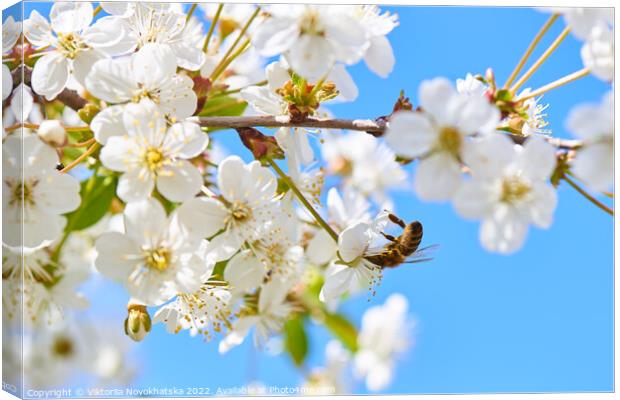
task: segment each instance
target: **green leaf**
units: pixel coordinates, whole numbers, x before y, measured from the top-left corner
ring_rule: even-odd
[[[343,316],[338,314],[334,314],[326,312],[325,315],[325,325],[329,331],[343,343],[347,348],[353,352],[356,352],[358,348],[357,339],[357,330],[354,325]]]
[[[212,98],[208,98],[203,109],[199,114],[199,116],[241,116],[247,107],[247,103],[237,98],[229,96],[217,96]]]
[[[513,98],[512,93],[508,90],[504,89],[500,89],[502,90],[497,91],[496,95],[496,99],[499,101],[504,101],[509,102],[513,100]]]
[[[304,322],[301,315],[287,321],[284,326],[284,332],[285,348],[290,355],[296,365],[299,366],[303,365],[305,359],[308,352],[308,341],[304,326]]]
[[[103,176],[95,175],[90,178],[81,182],[80,197],[81,195],[81,203],[79,208],[73,212],[67,215],[67,221],[66,230],[67,232],[86,229],[99,221],[108,211],[115,195],[116,179],[114,176]]]

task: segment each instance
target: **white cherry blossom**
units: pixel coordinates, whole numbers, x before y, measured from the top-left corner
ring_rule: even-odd
[[[360,60],[363,56],[368,46],[368,40],[366,32],[360,21],[355,18],[338,6],[320,5],[274,5],[266,8],[270,16],[257,27],[252,38],[252,42],[264,56],[269,57],[283,54],[294,71],[307,78],[319,78],[338,62],[350,65]]]
[[[343,6],[352,9],[353,16],[359,20],[362,26],[366,31],[369,40],[369,44],[364,54],[364,60],[369,69],[381,77],[386,78],[392,72],[395,62],[395,57],[390,43],[386,36],[399,24],[398,19],[398,15],[387,12],[381,13],[381,10],[376,5],[359,5],[353,7],[347,6]]]
[[[94,64],[86,79],[86,87],[92,94],[109,103],[117,105],[107,107],[97,114],[91,124],[96,138],[100,143],[105,144],[108,138],[123,132],[122,122],[123,104],[140,102],[145,99],[149,99],[157,105],[163,114],[175,120],[182,120],[194,114],[197,104],[197,96],[192,89],[193,81],[188,76],[176,73],[176,65],[170,49],[152,44],[147,44],[139,52],[128,58],[102,60]]]
[[[3,242],[10,246],[22,246],[30,248],[48,245],[60,236],[67,220],[62,214],[75,210],[80,205],[79,182],[71,176],[57,171],[56,166],[59,160],[56,152],[33,135],[28,135],[22,139],[18,136],[10,136],[3,144],[3,212],[4,216],[3,231]]]
[[[353,359],[355,375],[365,380],[366,387],[373,392],[383,390],[392,382],[397,359],[411,347],[411,332],[413,328],[413,321],[408,315],[408,301],[402,294],[396,293],[389,296],[383,305],[374,306],[366,310],[362,318],[362,325],[358,337],[359,348]]]
[[[101,152],[101,160],[104,166],[112,170],[122,172],[118,185],[117,192],[120,198],[126,201],[136,201],[148,198],[155,187],[163,196],[172,201],[177,202],[188,200],[200,191],[203,180],[199,170],[187,160],[201,154],[208,144],[208,136],[202,132],[197,124],[186,122],[178,122],[167,128],[164,117],[155,104],[149,100],[144,100],[138,104],[127,104],[123,114],[123,124],[126,135],[109,137]]]
[[[592,28],[592,32],[583,46],[581,50],[581,55],[584,66],[590,69],[591,73],[598,78],[606,82],[611,82],[614,77],[614,33],[612,29],[602,24],[598,24]]]
[[[364,132],[349,132],[345,134],[339,133],[329,133],[324,135],[324,142],[321,148],[323,157],[326,161],[330,172],[334,174],[342,175],[346,185],[380,203],[388,202],[386,191],[402,187],[406,179],[407,175],[403,168],[396,160],[396,156],[393,150],[377,138]]]
[[[45,96],[48,100],[56,97],[65,87],[71,73],[82,85],[88,73],[96,61],[106,56],[118,54],[115,47],[118,42],[123,40],[126,33],[122,26],[107,22],[104,18],[90,25],[93,19],[93,8],[91,3],[83,2],[71,3],[65,1],[52,5],[49,22],[34,9],[29,18],[24,21],[24,35],[35,48],[50,46],[52,50],[46,52],[36,63],[32,73],[32,88],[38,94]]]
[[[99,271],[106,276],[124,283],[130,295],[138,302],[147,305],[159,305],[174,297],[178,293],[192,293],[198,290],[203,282],[210,276],[215,263],[206,257],[206,241],[192,235],[183,229],[177,213],[167,216],[163,206],[153,199],[129,203],[124,209],[125,233],[113,232],[105,233],[98,238],[95,245],[98,253],[95,263]]]
[[[614,103],[613,92],[609,91],[604,97],[601,104],[583,104],[572,109],[566,122],[567,129],[584,141],[584,147],[578,150],[573,165],[572,171],[592,188],[599,191],[607,191],[614,183]]]
[[[202,31],[202,25],[196,17],[192,17],[188,20],[186,15],[177,10],[170,4],[147,3],[135,2],[124,6],[106,4],[107,10],[112,16],[101,18],[109,24],[120,27],[126,33],[122,40],[117,46],[121,52],[126,53],[137,50],[139,54],[146,45],[152,45],[167,53],[174,64],[182,68],[194,71],[199,69],[204,61],[204,54],[201,50],[204,39]]]
[[[505,135],[491,135],[479,141],[464,154],[464,160],[471,170],[473,176],[461,185],[453,200],[456,211],[465,218],[481,219],[480,240],[483,247],[490,251],[508,254],[520,250],[525,240],[530,224],[546,229],[551,225],[558,195],[549,180],[556,166],[555,148],[539,137],[530,137],[523,146],[515,145]]]
[[[479,79],[470,73],[467,73],[465,79],[457,78],[456,84],[456,88],[458,93],[473,96],[483,96],[489,87]]]
[[[499,123],[499,110],[493,106],[483,97],[470,96],[459,94],[446,79],[438,78],[421,83],[419,95],[422,112],[403,111],[396,114],[391,120],[385,138],[388,145],[400,156],[407,158],[420,158],[414,182],[415,191],[421,199],[429,201],[441,201],[450,199],[461,183],[461,159],[469,137],[478,134],[484,135],[494,131]]]
[[[244,242],[252,242],[260,237],[279,216],[278,204],[275,199],[277,182],[273,174],[256,160],[246,165],[238,156],[229,156],[219,164],[217,176],[217,183],[221,193],[221,198],[201,197],[189,201],[191,209],[180,209],[179,213],[185,217],[186,228],[200,237],[213,237],[209,246],[210,255],[218,261],[227,259],[237,252]]]
[[[177,333],[182,330],[189,330],[192,336],[200,334],[210,338],[212,333],[221,331],[223,323],[230,317],[229,303],[231,299],[231,293],[227,288],[208,284],[204,284],[195,293],[179,293],[177,297],[172,301],[164,305],[154,314],[153,323],[165,323],[168,333]]]
[[[286,297],[291,287],[291,280],[272,279],[261,287],[258,297],[258,301],[255,309],[242,314],[234,323],[232,331],[219,343],[219,352],[222,354],[227,353],[230,349],[243,343],[252,328],[255,328],[254,339],[255,346],[264,346],[272,334],[280,332],[286,319],[294,310],[293,306],[286,301]]]
[[[359,222],[347,228],[338,235],[338,260],[331,263],[325,273],[325,281],[319,296],[320,300],[327,303],[331,303],[337,300],[346,293],[355,293],[365,288],[371,288],[380,281],[382,274],[381,267],[374,264],[366,259],[372,244],[379,236],[387,222],[387,214],[382,213],[373,222]]]

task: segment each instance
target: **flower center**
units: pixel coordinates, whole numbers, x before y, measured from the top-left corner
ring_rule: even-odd
[[[441,151],[444,151],[450,154],[456,158],[460,157],[460,152],[462,145],[462,137],[458,130],[452,127],[442,127],[439,135],[438,142],[438,146]]]
[[[26,182],[16,181],[10,181],[8,180],[4,182],[11,188],[11,193],[9,203],[11,205],[22,204],[22,200],[24,205],[35,205],[33,189],[39,181]]]
[[[518,176],[511,176],[506,178],[502,182],[502,190],[500,200],[506,203],[514,203],[521,200],[525,197],[530,193],[532,189],[530,185],[524,180]]]
[[[145,258],[145,262],[148,267],[156,270],[161,272],[166,270],[170,265],[172,255],[169,249],[161,247],[160,248],[152,249],[146,251]]]
[[[132,98],[132,102],[137,103],[141,101],[143,99],[148,99],[152,100],[155,104],[159,104],[159,92],[157,91],[151,91],[147,88],[145,87],[141,84],[139,84],[139,88],[134,94]]]
[[[159,170],[162,166],[165,160],[164,155],[160,148],[153,147],[149,147],[145,152],[144,157],[144,161],[150,171],[155,171]]]
[[[245,221],[251,217],[252,213],[250,208],[247,204],[240,202],[234,202],[230,208],[230,213],[232,217],[235,221],[241,222]]]
[[[63,337],[59,337],[55,339],[52,348],[52,353],[60,357],[65,358],[71,356],[74,352],[74,347],[73,343],[69,338]]]
[[[302,34],[315,35],[319,36],[323,36],[325,33],[320,23],[320,19],[318,13],[312,9],[308,9],[304,14],[301,20],[300,26],[300,30]]]
[[[63,34],[58,32],[58,44],[57,48],[69,59],[75,59],[75,58],[79,52],[88,48],[88,46],[83,42],[81,38],[73,33]]]

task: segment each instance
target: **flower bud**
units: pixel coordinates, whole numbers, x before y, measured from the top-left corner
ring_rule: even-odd
[[[393,107],[393,109],[392,113],[395,113],[402,110],[406,110],[410,111],[413,110],[413,106],[411,103],[409,98],[405,96],[405,93],[402,89],[398,98]]]
[[[198,101],[197,102],[197,107],[196,109],[199,113],[203,109],[209,93],[213,87],[211,80],[207,78],[203,78],[203,77],[199,75],[191,79],[194,83],[193,89],[197,96]]]
[[[44,120],[40,125],[38,129],[37,133],[40,139],[46,143],[54,147],[60,147],[66,144],[67,140],[67,133],[64,127],[60,121],[56,120]]]
[[[125,333],[133,340],[138,342],[144,339],[151,329],[151,319],[145,305],[143,305],[130,302],[128,306],[128,317],[125,319],[124,326]]]
[[[257,160],[262,160],[263,158],[280,159],[284,159],[284,151],[282,150],[273,136],[268,136],[253,128],[247,127],[245,128],[238,128],[236,129],[243,143],[252,153]]]
[[[90,124],[94,117],[100,112],[100,108],[96,105],[91,103],[89,103],[85,105],[85,106],[78,110],[78,114],[81,120],[86,123]]]

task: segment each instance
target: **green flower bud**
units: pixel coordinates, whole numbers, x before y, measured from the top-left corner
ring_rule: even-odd
[[[147,306],[131,303],[128,306],[128,316],[124,323],[124,329],[126,334],[134,341],[138,342],[143,340],[151,329],[151,319],[146,307]]]

